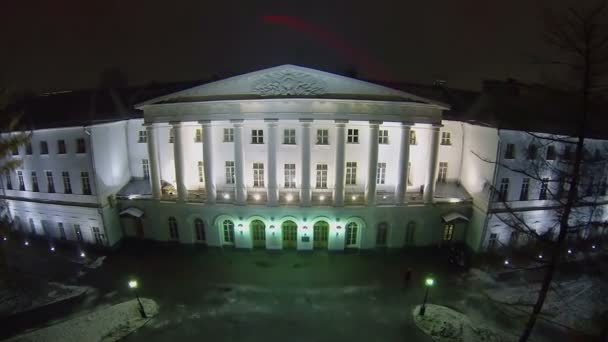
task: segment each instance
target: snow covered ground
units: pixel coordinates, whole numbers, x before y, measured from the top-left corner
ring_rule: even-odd
[[[420,305],[416,306],[412,312],[414,321],[418,327],[435,341],[440,342],[475,342],[488,341],[493,342],[512,341],[516,341],[517,337],[506,334],[506,333],[491,329],[481,323],[472,321],[466,315],[446,307],[427,303],[424,317],[419,315]]]
[[[54,303],[85,294],[91,288],[79,286],[66,285],[54,282],[49,282],[42,288],[42,292],[20,288],[0,289],[0,317],[7,316],[14,314],[31,310],[36,308]]]
[[[24,342],[28,341],[37,342],[73,342],[90,342],[101,341],[106,342],[117,341],[136,330],[146,323],[158,313],[158,306],[154,300],[142,298],[141,300],[144,306],[148,318],[141,318],[138,308],[137,300],[132,300],[98,310],[89,314],[69,320],[50,326],[16,336],[5,341],[16,342]]]

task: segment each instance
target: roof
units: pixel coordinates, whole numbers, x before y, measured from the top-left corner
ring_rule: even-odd
[[[448,223],[458,221],[463,221],[467,222],[470,220],[467,217],[459,213],[455,212],[451,212],[444,215],[442,215],[442,220],[446,223]]]
[[[122,211],[121,211],[119,215],[123,216],[124,215],[133,216],[131,217],[139,218],[143,216],[144,214],[144,212],[140,209],[134,207],[130,207],[126,209]]]

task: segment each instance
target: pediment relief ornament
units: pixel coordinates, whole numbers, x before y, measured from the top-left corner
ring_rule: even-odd
[[[261,76],[253,81],[252,90],[255,93],[262,96],[309,96],[320,95],[326,93],[326,87],[325,82],[307,73],[294,70],[279,70]]]

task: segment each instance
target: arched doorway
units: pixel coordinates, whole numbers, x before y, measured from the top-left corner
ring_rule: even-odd
[[[325,221],[319,221],[314,224],[313,229],[313,247],[317,249],[323,249],[327,248],[329,229],[329,224]]]
[[[223,240],[223,244],[226,245],[234,245],[234,225],[233,221],[229,220],[224,220],[222,223]]]
[[[264,248],[265,246],[265,224],[260,220],[253,220],[250,225],[251,233],[252,238],[253,248]]]
[[[347,248],[358,248],[357,243],[358,231],[359,227],[356,222],[351,222],[347,224],[346,229],[346,233],[345,244]]]
[[[388,224],[386,222],[382,222],[377,225],[376,239],[376,247],[386,247],[387,245],[388,228]]]
[[[295,249],[297,246],[297,224],[293,221],[290,220],[283,222],[282,227],[283,249]]]

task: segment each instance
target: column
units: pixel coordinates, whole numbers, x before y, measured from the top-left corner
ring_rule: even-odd
[[[235,183],[236,187],[236,203],[242,205],[246,204],[247,194],[247,190],[245,186],[244,177],[243,144],[243,120],[233,120],[234,140]]]
[[[202,125],[203,139],[203,157],[204,175],[206,195],[206,200],[207,204],[212,204],[216,203],[217,193],[214,174],[213,171],[213,138],[211,122],[209,121],[198,121]]]
[[[311,206],[311,167],[310,163],[311,159],[311,126],[312,120],[306,119],[300,120],[302,127],[302,150],[301,159],[302,163],[301,172],[301,180],[300,185],[301,189],[300,200],[301,206]]]
[[[409,159],[410,141],[411,123],[402,123],[401,130],[401,142],[400,146],[398,163],[397,184],[395,190],[395,201],[397,205],[402,205],[406,203],[406,195],[409,170]]]
[[[274,206],[278,205],[278,196],[277,173],[276,151],[277,147],[277,131],[278,119],[266,119],[268,136],[267,143],[267,173],[268,177],[267,192],[267,202],[269,206]]]
[[[152,190],[152,197],[156,200],[160,200],[161,196],[161,188],[159,166],[158,160],[157,141],[156,134],[157,132],[156,125],[152,123],[147,123],[149,124],[145,124],[147,133],[147,140],[148,154],[150,170],[150,179]]]
[[[345,190],[344,191],[345,183],[345,126],[347,121],[340,121],[336,120],[336,143],[335,166],[334,191],[333,198],[334,202],[334,206],[343,206],[344,202]]]
[[[184,157],[183,146],[184,141],[184,136],[183,127],[181,122],[171,122],[172,127],[174,132],[174,160],[176,180],[178,198],[178,202],[186,202],[188,194],[187,193],[187,189],[185,183]]]
[[[368,176],[366,184],[366,191],[365,195],[366,205],[371,206],[376,205],[376,195],[378,154],[379,142],[379,126],[381,122],[375,121],[370,121],[369,126],[369,139],[368,162]]]
[[[424,193],[423,195],[424,203],[432,203],[433,201],[436,183],[437,169],[438,158],[439,140],[439,135],[441,124],[431,126],[430,135],[430,148],[428,162],[426,179],[425,180]]]

